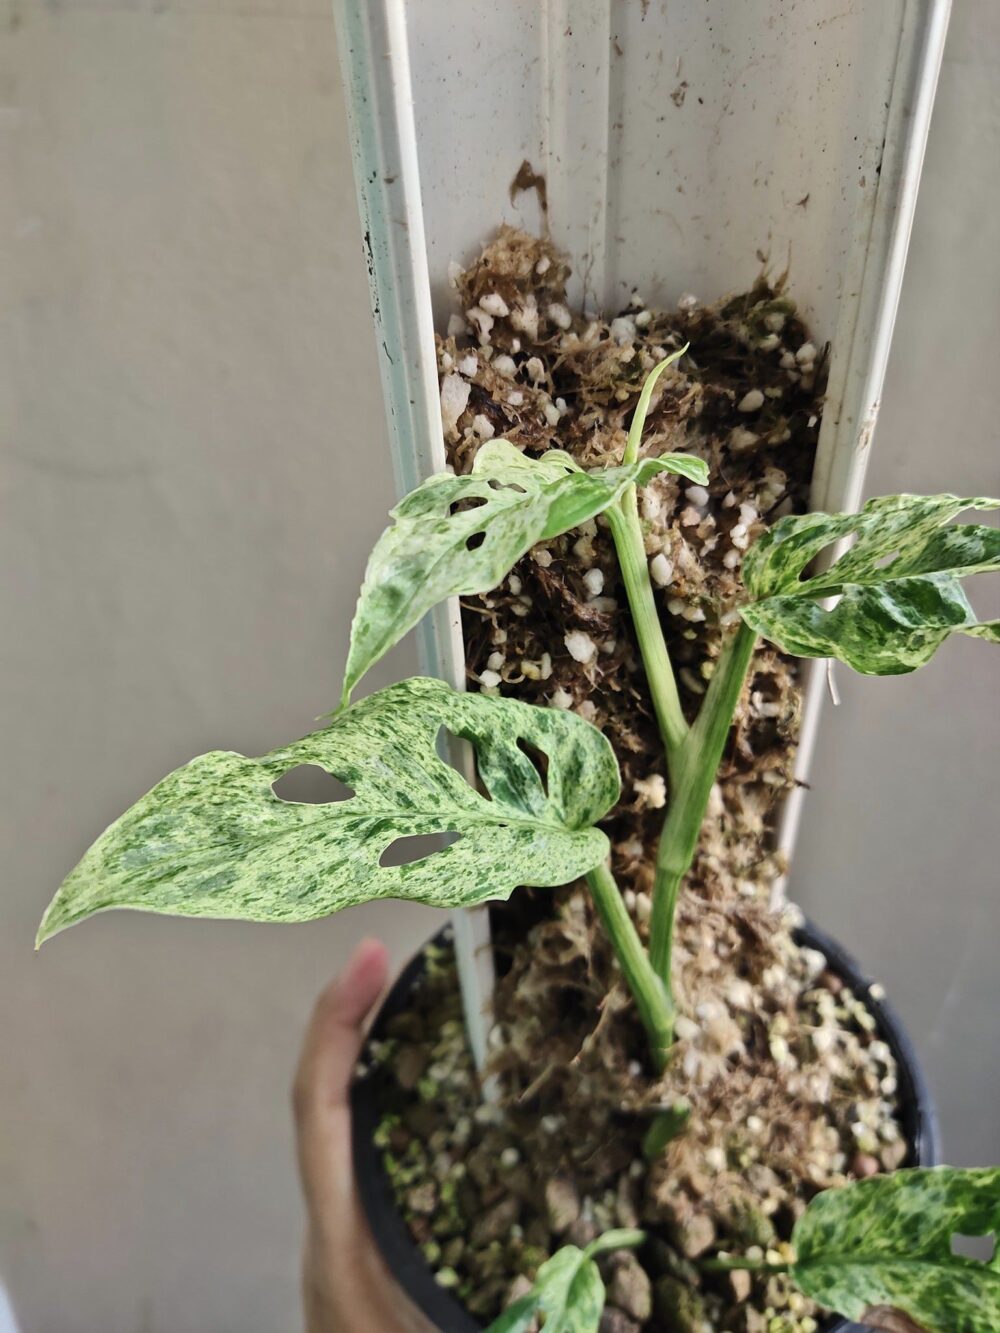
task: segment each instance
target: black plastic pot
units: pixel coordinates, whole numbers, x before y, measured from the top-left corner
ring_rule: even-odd
[[[393,1191],[373,1138],[382,1114],[372,1079],[357,1079],[352,1092],[353,1155],[361,1202],[375,1240],[391,1272],[409,1296],[442,1333],[481,1333],[483,1326],[457,1303],[449,1292],[438,1285],[396,1205]],[[935,1165],[939,1152],[939,1130],[929,1091],[914,1050],[895,1013],[884,999],[876,999],[870,994],[871,981],[860,970],[854,959],[835,941],[808,923],[796,936],[801,944],[824,952],[831,968],[874,1015],[880,1037],[890,1046],[898,1065],[903,1128],[912,1149],[907,1165]],[[384,1037],[387,1021],[408,1007],[410,992],[424,968],[423,950],[402,971],[382,1004],[371,1031],[371,1038]],[[833,1316],[823,1327],[824,1333],[864,1333],[858,1325]],[[435,940],[441,942],[444,931]]]

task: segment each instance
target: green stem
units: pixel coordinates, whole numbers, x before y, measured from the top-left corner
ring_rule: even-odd
[[[635,487],[629,487],[617,505],[606,511],[615,546],[659,729],[666,751],[668,772],[673,782],[682,747],[689,731],[681,707],[679,695],[652,589],[638,510]]]
[[[588,873],[587,878],[597,909],[612,944],[650,1040],[651,1052],[658,1072],[664,1068],[673,1037],[673,1006],[665,986],[653,969],[609,866],[603,863]]]
[[[692,863],[706,809],[739,698],[751,662],[756,641],[755,634],[743,621],[724,646],[696,721],[687,734],[671,776],[670,805],[659,844],[654,884],[651,926],[651,958],[654,971],[669,986],[675,912],[680,886]]]

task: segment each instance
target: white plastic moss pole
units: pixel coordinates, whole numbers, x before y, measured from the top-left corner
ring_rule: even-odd
[[[764,253],[775,270],[790,269],[789,289],[818,342],[832,343],[829,385],[812,488],[816,508],[852,509],[860,498],[881,393],[951,0],[699,0],[504,0],[334,0],[386,405],[400,491],[445,465],[433,337],[451,312],[447,264],[470,259],[502,221],[538,232],[544,223],[536,191],[511,195],[510,185],[525,160],[546,179],[549,233],[573,260],[576,301],[612,312],[637,285],[648,304],[670,306],[686,291],[708,301],[752,284]],[[483,1055],[492,969],[485,909],[455,915],[456,937],[467,1019],[477,1060]],[[465,672],[459,615],[453,605],[428,618],[421,631],[425,669],[461,687]],[[797,775],[804,777],[815,733],[824,673],[813,671],[807,691]],[[794,838],[802,797],[787,800],[779,835],[786,851]]]

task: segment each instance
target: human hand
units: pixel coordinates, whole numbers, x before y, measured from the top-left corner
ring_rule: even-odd
[[[350,1086],[363,1038],[363,1024],[385,985],[388,968],[387,950],[379,940],[367,939],[358,945],[342,974],[321,994],[308,1027],[294,1083],[293,1094],[299,1167],[308,1216],[303,1272],[306,1333],[436,1333],[396,1283],[378,1251],[365,1220],[355,1186],[351,1145]]]

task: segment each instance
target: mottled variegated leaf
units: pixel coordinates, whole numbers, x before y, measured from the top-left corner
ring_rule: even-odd
[[[41,922],[39,940],[98,911],[119,906],[180,915],[274,921],[305,921],[369,899],[397,897],[449,908],[508,896],[517,885],[556,886],[573,879],[600,862],[609,848],[605,835],[591,826],[616,802],[620,779],[611,746],[599,731],[572,713],[507,700],[457,693],[439,681],[417,678],[394,685],[337,714],[329,727],[258,759],[224,751],[205,754],[166,777],[102,835],[66,879]],[[321,805],[290,802],[275,796],[271,784],[299,765],[319,766],[353,789],[350,799]],[[436,742],[442,727],[473,744],[485,795],[481,795],[437,755]],[[451,845],[403,865],[380,865],[382,855],[398,838],[449,832],[459,836]],[[529,754],[535,750],[545,756],[544,776]]]
[[[670,454],[619,467],[583,471],[563,451],[551,450],[533,461],[506,440],[494,440],[480,448],[470,475],[436,474],[406,496],[392,512],[394,523],[382,536],[371,553],[353,624],[344,688],[345,701],[364,673],[435,605],[451,596],[481,594],[497,586],[518,560],[537,542],[562,534],[598,514],[617,501],[630,485],[643,485],[659,472],[669,471],[702,483],[708,477],[705,461],[692,456]]]
[[[822,1305],[864,1325],[869,1310],[878,1327],[890,1328],[893,1310],[931,1333],[996,1333],[1000,1326],[1000,1259],[986,1263],[952,1253],[952,1236],[1000,1234],[1000,1168],[965,1170],[946,1168],[917,1168],[861,1181],[817,1195],[796,1225],[793,1236],[797,1257],[791,1273],[802,1291]],[[907,1327],[902,1317],[894,1327]]]
[[[593,1258],[599,1253],[616,1249],[633,1248],[645,1240],[645,1232],[620,1228],[606,1233],[582,1250],[572,1244],[562,1248],[539,1268],[532,1291],[506,1310],[488,1329],[486,1333],[525,1333],[536,1316],[544,1314],[544,1333],[597,1333],[605,1301],[605,1286]]]
[[[1000,508],[1000,501],[942,496],[898,495],[871,500],[859,514],[789,516],[778,521],[754,544],[743,563],[743,580],[752,600],[740,609],[744,620],[757,632],[791,654],[803,657],[836,657],[863,674],[884,675],[907,673],[926,663],[940,645],[954,631],[1000,642],[1000,621],[979,621],[959,581],[967,575],[1000,569],[1000,530],[982,525],[949,525],[964,508]],[[823,549],[847,537],[855,542],[827,569],[806,578],[803,571]]]
[[[489,1327],[486,1333],[527,1333],[534,1323],[539,1312],[540,1295],[534,1287],[529,1293],[507,1308]]]

